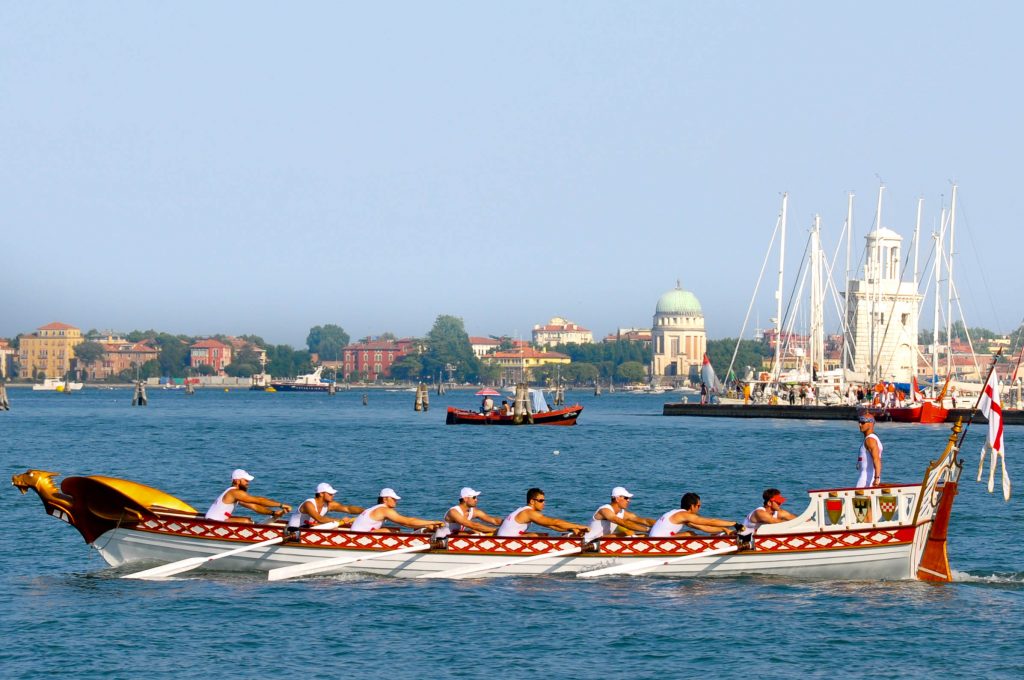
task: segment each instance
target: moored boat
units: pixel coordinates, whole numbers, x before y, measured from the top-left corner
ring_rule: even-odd
[[[420,533],[364,533],[331,528],[305,529],[297,536],[286,535],[285,525],[211,521],[181,500],[159,490],[130,481],[102,476],[68,477],[57,488],[55,473],[32,469],[11,479],[22,492],[35,489],[48,513],[74,526],[112,567],[196,560],[209,570],[268,572],[272,580],[276,570],[331,574],[353,571],[397,577],[451,577],[505,575],[575,574],[585,577],[614,573],[696,577],[754,574],[833,579],[891,579],[952,580],[946,553],[946,534],[962,464],[957,458],[957,424],[941,457],[930,463],[920,484],[892,484],[866,489],[825,489],[809,491],[807,507],[794,520],[760,527],[747,541],[726,535],[653,538],[642,536],[569,537],[544,535],[507,537],[455,534],[439,540]]]
[[[35,391],[52,391],[63,392],[78,391],[82,389],[84,384],[80,382],[71,381],[60,378],[45,378],[42,383],[33,384],[31,388]]]
[[[313,373],[300,375],[295,380],[271,380],[268,385],[275,391],[327,392],[334,383],[330,381],[323,380],[321,376],[323,370],[323,366],[318,366]],[[253,389],[266,389],[265,386],[250,388]]]
[[[517,420],[513,414],[502,414],[498,411],[493,411],[486,413],[453,407],[447,408],[446,424],[495,425],[575,425],[578,418],[583,409],[582,405],[577,404],[543,412],[528,414]]]

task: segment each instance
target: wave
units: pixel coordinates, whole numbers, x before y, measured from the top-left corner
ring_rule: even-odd
[[[1004,585],[1024,585],[1024,572],[995,572],[986,574],[978,573],[972,573],[952,570],[953,582],[978,583]]]

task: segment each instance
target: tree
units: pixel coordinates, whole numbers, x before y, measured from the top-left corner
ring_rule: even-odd
[[[203,376],[211,376],[216,374],[217,370],[213,366],[206,364],[202,364],[195,368],[196,372]]]
[[[153,337],[153,341],[161,351],[158,358],[161,374],[172,377],[181,377],[185,376],[190,357],[187,340],[167,333],[158,333]]]
[[[455,366],[452,373],[455,380],[471,380],[477,377],[479,370],[479,361],[474,353],[463,323],[462,319],[451,315],[439,315],[426,339],[427,348],[422,357],[423,373],[430,376],[442,373],[446,378],[448,374],[447,365]]]
[[[496,364],[487,362],[481,362],[478,372],[479,381],[484,384],[496,384],[501,380],[502,372],[502,367]]]
[[[741,340],[737,351],[735,338],[723,338],[725,339],[707,340],[707,351],[708,357],[719,379],[724,381],[732,379],[726,375],[734,350],[737,352],[733,368],[734,373],[740,378],[744,377],[745,367],[750,366],[756,374],[761,368],[763,359],[772,356],[772,351],[767,343],[750,340]]]
[[[161,367],[159,361],[155,359],[146,361],[140,368],[139,373],[140,379],[144,379],[158,377],[161,375]]]
[[[250,376],[258,372],[259,363],[259,356],[252,346],[246,345],[232,357],[232,363],[225,367],[225,372],[228,376],[235,377],[241,377]]]
[[[338,360],[341,356],[342,349],[349,344],[350,337],[339,325],[327,324],[323,326],[316,326],[310,329],[306,342],[310,353],[315,353],[319,355],[321,360],[328,359]]]
[[[599,378],[599,372],[598,367],[589,363],[581,362],[563,366],[563,376],[568,382],[578,385],[585,385],[594,383]]]
[[[647,370],[644,364],[636,361],[628,361],[619,365],[616,371],[616,376],[623,381],[629,383],[641,382],[647,375]]]
[[[105,355],[106,351],[102,344],[95,342],[87,341],[79,344],[74,347],[73,352],[75,356],[83,367],[99,360]]]
[[[392,364],[390,371],[392,377],[398,380],[412,381],[417,379],[420,375],[423,369],[423,365],[417,356],[409,354],[401,357]]]

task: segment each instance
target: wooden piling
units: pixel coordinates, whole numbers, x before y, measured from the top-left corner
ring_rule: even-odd
[[[0,411],[9,411],[10,409],[9,401],[5,383],[4,381],[0,380]]]
[[[421,383],[416,386],[416,394],[414,402],[414,411],[419,412],[423,410],[423,389],[424,385]]]
[[[132,401],[132,406],[144,406],[148,405],[148,399],[143,381],[137,381]]]
[[[368,394],[364,393],[362,396],[362,405],[366,406],[367,404],[368,406]]]

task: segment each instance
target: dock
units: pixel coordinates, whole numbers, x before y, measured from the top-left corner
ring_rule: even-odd
[[[730,418],[769,418],[803,420],[839,420],[852,421],[857,419],[860,411],[856,406],[793,405],[733,404],[665,403],[663,407],[663,416],[719,417]],[[1024,425],[1024,409],[1003,409],[1004,425]],[[949,410],[946,423],[954,423],[961,416],[965,422],[970,418],[971,409],[959,408]],[[983,415],[976,412],[973,423],[988,423]],[[876,415],[878,422],[885,422],[885,417]]]

